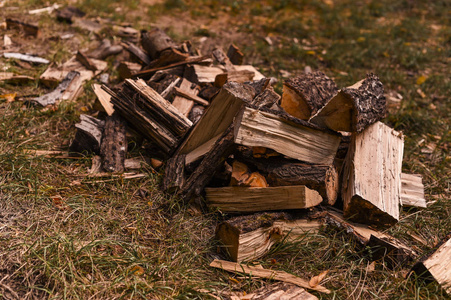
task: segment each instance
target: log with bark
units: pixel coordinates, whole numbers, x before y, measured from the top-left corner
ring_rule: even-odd
[[[80,122],[75,125],[77,129],[75,137],[70,146],[70,152],[78,154],[85,152],[92,152],[96,154],[100,154],[100,148],[102,137],[103,130],[105,123],[104,121],[95,118],[91,116],[82,114],[80,117]]]
[[[372,224],[376,226],[389,226],[395,224],[399,219],[401,188],[401,174],[404,139],[402,133],[398,132],[380,122],[371,125],[362,132],[353,135],[343,169],[342,197],[345,217],[357,222]]]
[[[435,281],[444,289],[449,296],[451,296],[451,232],[432,254],[424,258],[419,262],[414,265],[412,269],[417,275],[423,278],[428,282]]]
[[[186,179],[185,176],[185,155],[175,155],[167,161],[162,187],[163,191],[169,192],[173,192],[176,190],[181,189],[184,185]]]
[[[124,164],[128,143],[127,145],[125,122],[122,118],[118,113],[113,113],[113,115],[106,118],[105,124],[102,136],[102,140],[100,148],[100,155],[102,158],[102,169],[108,172],[117,172],[119,173],[124,171]]]
[[[151,59],[157,59],[163,51],[171,48],[175,48],[177,46],[175,42],[162,30],[158,28],[155,28],[149,31],[141,31],[141,44],[144,50],[147,52]]]
[[[377,76],[373,74],[368,74],[366,79],[360,81],[352,86],[343,89],[322,108],[314,115],[310,118],[310,122],[336,131],[359,132],[363,131],[366,127],[384,118],[386,114],[386,100],[384,94],[384,89],[382,84]]]
[[[251,261],[259,258],[268,252],[272,245],[280,241],[288,236],[288,240],[295,240],[304,234],[318,232],[322,225],[322,220],[303,218],[292,219],[292,217],[286,213],[259,213],[251,215],[238,216],[219,224],[216,228],[215,238],[220,241],[223,246],[222,249],[230,256],[232,260],[237,262],[246,261]]]
[[[323,73],[318,71],[317,72],[307,73],[294,78],[289,79],[284,82],[281,105],[285,110],[288,113],[300,119],[307,120],[326,104],[338,91],[336,83]]]

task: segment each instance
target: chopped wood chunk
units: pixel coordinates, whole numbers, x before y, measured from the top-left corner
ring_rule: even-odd
[[[310,122],[329,128],[336,131],[357,132],[361,132],[368,126],[384,118],[386,113],[386,100],[384,94],[384,89],[382,84],[377,76],[373,74],[368,74],[366,78],[352,86],[343,89],[335,96],[320,110],[310,118]]]
[[[97,84],[93,84],[92,86],[93,90],[97,97],[101,105],[104,110],[109,116],[113,116],[114,110],[113,106],[111,103],[111,95],[106,92],[106,91],[102,89],[101,85]]]
[[[342,195],[344,206],[344,216],[354,221],[379,226],[394,225],[399,219],[399,209],[401,193],[401,173],[404,141],[402,133],[397,132],[380,122],[371,125],[359,134],[354,134],[346,158],[343,172]]]
[[[127,62],[121,62],[118,67],[117,69],[119,74],[119,77],[123,80],[131,77],[142,69],[142,67],[141,65],[137,63]]]
[[[283,87],[283,92],[281,105],[285,110],[288,113],[300,119],[307,120],[326,104],[338,91],[335,83],[327,76],[323,73],[318,71],[318,72],[303,74],[295,78],[286,80]]]
[[[30,82],[34,80],[34,78],[29,76],[21,75],[17,75],[11,72],[0,72],[0,81],[4,81],[11,84],[25,84]]]
[[[157,59],[162,51],[166,50],[170,48],[175,48],[176,46],[175,42],[162,30],[158,28],[155,28],[150,31],[143,31],[141,34],[141,44],[143,48],[149,55],[153,59]]]
[[[227,56],[230,60],[230,62],[234,65],[242,65],[244,57],[244,55],[236,45],[232,44],[229,48],[227,52]]]
[[[110,40],[106,39],[104,39],[98,47],[88,53],[87,55],[92,58],[99,59],[104,59],[112,55],[114,55],[120,53],[123,49],[124,48],[120,45],[112,45]]]
[[[80,18],[85,16],[85,13],[79,9],[75,7],[71,6],[67,6],[62,9],[58,10],[57,9],[56,16],[58,21],[63,22],[67,22],[68,24],[72,24],[73,22],[73,18]]]
[[[83,53],[79,51],[77,51],[76,58],[85,68],[94,72],[97,71],[97,66]]]
[[[185,176],[185,172],[184,168],[185,164],[185,155],[175,155],[167,161],[165,172],[165,177],[164,175],[162,190],[168,192],[172,192],[183,187],[186,179]]]
[[[407,207],[413,207],[426,208],[427,206],[426,201],[424,195],[424,186],[422,182],[422,176],[415,174],[411,174],[401,173],[401,205]]]
[[[424,278],[428,281],[434,280],[445,290],[447,294],[451,296],[451,238],[449,238],[450,234],[448,236],[449,239],[440,245],[437,250],[426,258],[415,264],[412,270],[420,276]]]
[[[79,154],[85,152],[92,152],[100,155],[100,148],[102,137],[103,130],[104,126],[104,121],[95,118],[87,115],[82,114],[80,117],[80,123],[78,123],[74,126],[78,129],[77,130],[75,137],[70,146],[70,152]]]
[[[146,66],[150,64],[151,63],[151,59],[146,52],[145,52],[139,47],[132,43],[125,41],[122,44],[124,48],[132,54],[138,61]]]
[[[66,91],[69,90],[70,86],[74,84],[75,81],[79,83],[80,73],[75,71],[70,71],[64,79],[58,86],[55,90],[49,93],[31,100],[32,103],[38,104],[44,107],[50,105],[59,104],[60,101],[63,100],[63,97]],[[76,90],[74,90],[75,93],[78,92],[79,85],[78,83]]]
[[[257,187],[235,187],[207,188],[205,189],[208,206],[215,207],[224,212],[238,213],[290,209],[300,209],[309,208],[318,205],[322,202],[322,198],[319,193],[304,186],[283,186],[279,187],[267,187],[263,188]]]

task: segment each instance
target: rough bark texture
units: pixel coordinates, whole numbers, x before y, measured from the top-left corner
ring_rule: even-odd
[[[107,117],[104,128],[100,150],[100,154],[102,158],[102,169],[108,172],[124,172],[124,164],[125,158],[127,151],[127,144],[125,123],[122,119],[117,113],[113,113],[113,115]]]
[[[185,161],[185,155],[175,155],[167,161],[167,163],[164,176],[162,190],[168,192],[173,192],[174,190],[182,188],[185,182],[185,173],[184,169]]]
[[[328,77],[324,73],[317,71],[318,72],[307,73],[291,79],[287,79],[284,83],[284,93],[282,97],[282,107],[290,114],[301,119],[309,119],[311,115],[313,115],[321,108],[325,105],[327,101],[331,99],[338,91],[336,84]]]
[[[175,42],[162,30],[158,28],[156,28],[150,31],[141,31],[141,44],[143,48],[149,55],[153,59],[157,59],[162,51],[176,46]]]
[[[69,150],[74,153],[93,152],[96,154],[100,154],[100,146],[102,138],[102,134],[104,125],[104,121],[95,118],[87,115],[82,114],[80,117],[80,122],[75,125],[77,129],[75,137],[70,146]]]
[[[186,202],[190,200],[192,197],[199,196],[205,187],[212,178],[214,174],[228,156],[233,150],[233,134],[234,128],[232,124],[216,142],[211,150],[206,155],[203,159],[200,164],[189,178],[179,193],[180,197]]]

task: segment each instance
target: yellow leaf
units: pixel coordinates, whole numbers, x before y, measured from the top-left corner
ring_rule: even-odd
[[[361,43],[359,42],[363,42],[367,39],[364,37],[359,37],[357,40],[357,42]]]
[[[310,55],[314,55],[317,53],[315,51],[311,50],[307,51],[306,50],[306,54]]]
[[[129,272],[133,275],[138,276],[142,276],[144,273],[144,269],[140,266],[137,265],[137,266],[132,267]]]
[[[309,282],[310,287],[314,288],[315,287],[321,283],[321,282],[325,277],[328,274],[329,270],[327,270],[322,272],[317,276],[312,277],[310,281]]]
[[[417,78],[416,84],[419,85],[423,84],[427,79],[427,77],[423,75],[421,75],[421,76]]]
[[[7,102],[13,102],[15,99],[17,95],[17,93],[9,93],[11,94],[6,94],[0,95],[0,98],[2,98],[6,99]]]

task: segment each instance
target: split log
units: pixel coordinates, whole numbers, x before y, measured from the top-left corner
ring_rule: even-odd
[[[185,98],[195,102],[204,106],[208,106],[209,104],[209,102],[201,98],[196,95],[197,94],[198,90],[194,89],[191,90],[195,91],[197,92],[195,93],[193,93],[182,88],[175,87],[174,90],[176,94],[177,95]]]
[[[140,48],[134,44],[126,41],[125,40],[122,44],[124,48],[134,56],[138,61],[146,66],[150,64],[151,62],[151,60],[147,53],[145,52]]]
[[[392,266],[401,265],[416,258],[418,254],[409,247],[390,235],[380,231],[371,228],[366,225],[351,222],[344,219],[342,214],[336,212],[328,211],[325,218],[328,225],[340,229],[349,234],[358,242],[364,246],[372,247],[372,259],[377,260],[383,258]]]
[[[210,181],[215,173],[233,150],[233,133],[234,129],[233,124],[225,130],[213,144],[213,145],[202,160],[200,164],[188,179],[179,193],[180,196],[183,201],[188,202],[191,198],[199,196],[205,187]]]
[[[189,55],[185,53],[183,53],[176,49],[172,48],[162,51],[158,58],[152,61],[147,67],[147,69],[151,68],[155,68],[162,67],[176,63],[179,63],[184,61],[188,59]]]
[[[211,146],[232,123],[237,114],[246,102],[250,102],[255,95],[253,89],[245,85],[236,83],[229,83],[224,86],[213,100],[209,108],[202,117],[193,129],[180,148],[179,153],[183,154],[187,154],[202,146],[207,143]],[[203,147],[204,151],[208,151],[210,147]],[[207,152],[204,152],[199,155],[205,154]]]
[[[281,96],[275,92],[273,88],[270,86],[266,88],[253,99],[252,104],[258,108],[265,107],[269,109],[271,109],[278,110],[279,108],[278,103],[280,102]]]
[[[158,28],[155,28],[149,31],[141,31],[141,44],[144,50],[147,52],[151,59],[157,59],[162,51],[170,48],[174,48],[177,46],[175,42],[162,30]]]
[[[122,88],[117,94],[107,90],[112,96],[111,100],[116,110],[133,125],[145,136],[156,142],[159,147],[169,155],[178,145],[181,139],[192,125],[192,122],[184,116],[168,101],[150,87],[141,79],[138,80],[126,79]]]
[[[412,270],[419,276],[430,282],[434,280],[445,290],[447,294],[451,296],[451,237],[450,239],[451,234],[449,234],[447,238],[449,239],[440,245],[436,251],[413,266]]]
[[[137,30],[131,27],[126,27],[114,25],[113,28],[115,36],[121,37],[123,41],[124,40],[134,43],[138,43],[140,38],[140,32]]]
[[[302,300],[318,300],[317,297],[309,293],[303,288],[297,286],[293,284],[285,283],[276,283],[269,286],[265,286],[238,299],[249,300],[279,300],[283,299],[288,300],[290,299],[295,300],[295,299]]]
[[[310,286],[309,282],[306,280],[291,274],[289,274],[283,271],[279,271],[266,269],[259,267],[245,266],[247,265],[237,263],[220,260],[215,259],[209,266],[240,274],[248,274],[257,277],[266,278],[285,282],[294,284],[301,287],[329,294],[331,291],[320,285],[314,287]]]
[[[309,208],[318,205],[322,202],[322,198],[317,191],[311,190],[304,186],[283,186],[279,187],[268,187],[264,188],[254,187],[234,187],[212,188],[205,188],[207,204],[211,207],[216,207],[223,212],[236,213],[254,212],[276,210],[299,209]]]
[[[35,37],[39,37],[41,34],[38,26],[27,23],[21,21],[8,18],[6,20],[6,25],[8,30],[16,28],[17,29],[22,30],[25,35],[31,35]]]
[[[197,124],[197,123],[205,112],[205,107],[200,105],[194,105],[189,114],[188,117],[193,123],[193,124]]]
[[[227,71],[231,71],[235,70],[234,66],[233,65],[228,57],[221,48],[214,48],[212,52],[213,56],[220,64],[224,66]]]
[[[94,72],[97,71],[97,67],[85,54],[80,51],[77,51],[76,58],[85,68]]]
[[[326,104],[338,91],[335,82],[323,73],[318,71],[318,72],[303,74],[297,77],[285,80],[283,87],[283,91],[281,105],[285,110],[288,113],[300,119],[307,120]]]
[[[242,83],[250,81],[252,81],[255,75],[256,74],[252,71],[246,70],[242,70],[238,71],[236,70],[232,70],[225,73],[221,73],[215,76],[214,85],[217,87],[222,87],[225,83],[230,82],[235,82]]]
[[[336,131],[361,132],[366,127],[384,118],[386,114],[386,101],[383,86],[376,75],[372,74],[368,74],[366,78],[352,86],[343,89],[335,96],[320,110],[310,118],[310,122]]]
[[[93,72],[94,71],[89,70],[78,61],[75,56],[60,66],[56,66],[52,65],[48,67],[44,73],[40,77],[40,82],[41,82],[48,87],[56,87],[60,81],[64,79],[68,73],[72,71],[76,71],[80,73],[80,82],[83,83],[86,81],[90,80],[102,72],[107,68],[107,62],[95,59],[91,59],[91,62],[96,65],[97,71]]]
[[[106,112],[108,116],[112,116],[114,112],[114,110],[113,106],[111,102],[111,95],[106,92],[106,91],[102,89],[101,85],[97,84],[92,84],[92,88],[97,97],[97,98],[101,105],[104,111]]]
[[[225,251],[231,258],[234,262],[251,261],[261,257],[268,252],[272,245],[280,241],[288,236],[290,240],[294,240],[307,233],[317,233],[322,225],[322,220],[298,219],[292,220],[288,214],[284,213],[258,213],[256,214],[236,217],[221,223],[217,226],[215,235],[217,240],[221,242]]]
[[[184,168],[185,162],[185,155],[175,155],[167,161],[162,187],[163,191],[168,192],[172,192],[178,190],[182,188],[185,182],[185,172]]]
[[[426,201],[424,195],[424,186],[422,182],[422,176],[415,174],[411,174],[401,173],[401,205],[407,207],[413,207],[426,208],[427,206]]]
[[[227,56],[230,60],[230,62],[234,65],[242,65],[244,57],[244,55],[236,45],[232,44],[229,48],[227,52]]]
[[[235,142],[238,144],[251,147],[264,147],[272,149],[282,154],[292,158],[314,164],[320,164],[331,165],[337,151],[340,141],[340,137],[331,133],[316,129],[306,122],[298,119],[291,119],[274,111],[271,113],[247,107],[240,112],[235,121]]]
[[[70,71],[64,79],[58,86],[55,90],[49,93],[39,97],[32,99],[31,102],[40,105],[44,107],[50,105],[58,104],[63,98],[64,93],[68,90],[73,83],[79,80],[80,73],[76,71]]]
[[[231,186],[257,187],[268,187],[268,184],[264,176],[257,172],[253,172],[251,173],[246,165],[235,160],[232,165],[232,169],[230,185]]]
[[[82,114],[80,117],[80,122],[75,125],[77,129],[75,137],[70,146],[70,152],[75,153],[92,152],[96,154],[100,154],[100,148],[102,137],[103,130],[105,122],[95,118],[87,115]]]
[[[253,80],[256,81],[266,78],[262,73],[257,70],[254,66],[250,65],[236,65],[235,64],[234,69],[239,72],[242,71],[247,71],[248,73],[253,72],[254,74]]]
[[[361,133],[353,135],[343,169],[342,197],[344,204],[344,213],[345,217],[357,222],[381,226],[394,225],[399,219],[399,209],[401,193],[401,174],[404,140],[402,134],[379,122],[371,125]]]
[[[100,154],[102,158],[102,169],[108,172],[116,172],[120,173],[123,172],[125,167],[124,163],[128,144],[127,144],[125,123],[119,115],[116,113],[106,118],[105,124],[102,136],[102,140],[100,150]]]
[[[129,78],[130,78],[135,74],[140,71],[142,67],[140,64],[129,62],[121,62],[118,67],[117,69],[119,74],[119,77],[123,80]]]
[[[323,204],[334,205],[337,199],[339,190],[339,176],[337,171],[333,165],[312,165],[294,162],[280,159],[274,160],[255,160],[257,159],[251,161],[256,167],[266,175],[268,182],[270,186],[279,186],[304,185],[311,189],[318,191],[321,196],[323,197]]]
[[[180,113],[184,115],[184,116],[188,116],[190,112],[194,105],[194,101],[192,99],[188,99],[182,95],[177,95],[174,99],[172,103],[172,105],[178,109]],[[197,89],[191,89],[192,83],[186,79],[184,78],[180,84],[180,88],[183,90],[189,90],[193,95],[198,93]]]
[[[214,83],[217,75],[224,73],[224,68],[215,66],[192,65],[188,67],[186,73],[186,77],[190,79],[192,81],[201,84]]]

